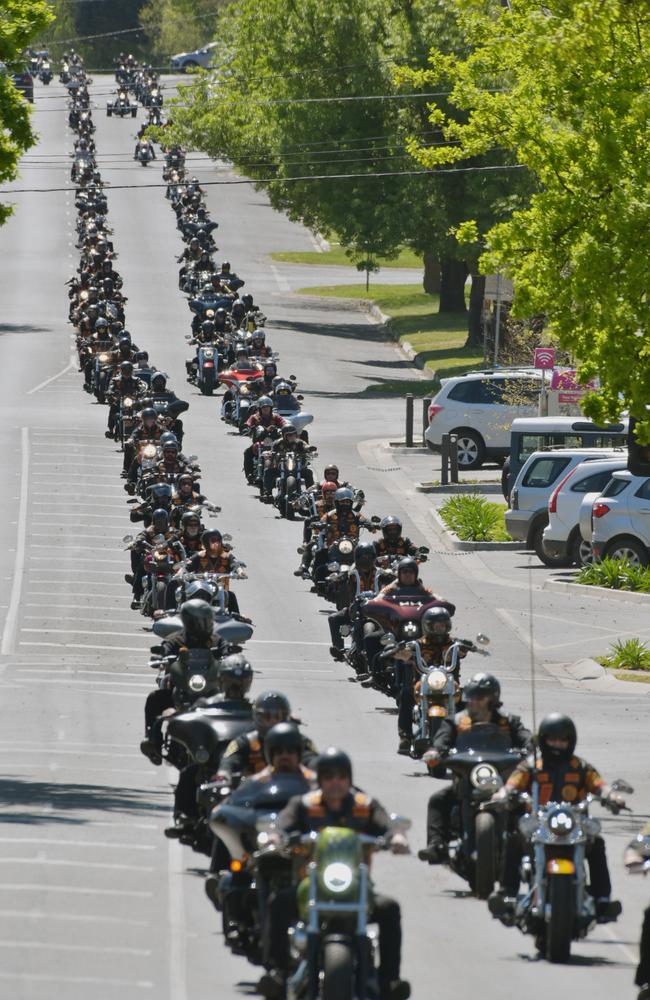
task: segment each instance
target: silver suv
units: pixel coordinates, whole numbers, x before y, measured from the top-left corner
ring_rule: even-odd
[[[193,52],[177,54],[171,57],[171,70],[182,71],[198,67],[205,68],[209,68],[212,64],[215,54],[215,50],[217,46],[218,42],[212,42],[202,48]]]

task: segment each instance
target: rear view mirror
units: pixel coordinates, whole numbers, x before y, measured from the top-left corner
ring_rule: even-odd
[[[484,634],[479,633],[476,638],[476,642],[480,645],[486,646],[490,644],[490,640],[488,636]]]

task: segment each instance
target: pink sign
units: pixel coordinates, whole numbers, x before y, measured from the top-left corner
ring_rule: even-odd
[[[554,348],[543,347],[539,347],[534,349],[534,367],[538,369],[550,370],[554,368],[555,360],[555,352]]]
[[[584,385],[579,382],[577,378],[577,371],[568,369],[562,370],[557,369],[553,371],[550,388],[553,390],[563,390],[568,392],[584,394],[586,391],[596,389],[596,382],[592,381]]]

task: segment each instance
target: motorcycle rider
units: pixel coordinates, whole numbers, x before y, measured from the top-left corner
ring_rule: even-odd
[[[427,609],[422,616],[421,623],[422,636],[418,641],[421,658],[427,667],[442,665],[455,640],[451,637],[452,617],[446,605]],[[398,753],[408,755],[410,751],[413,713],[415,702],[415,658],[413,650],[407,647],[393,653],[392,658],[397,661],[399,693],[398,732],[399,738]],[[454,671],[458,702],[460,696],[460,664],[458,663]],[[458,660],[467,656],[467,649],[461,646],[458,650]]]
[[[138,458],[138,450],[141,443],[147,441],[158,442],[163,432],[162,426],[158,422],[156,410],[152,407],[145,407],[139,412],[140,424],[134,428],[130,438],[126,441],[124,447],[123,476],[135,484],[137,476]]]
[[[415,556],[418,552],[418,548],[409,538],[402,535],[402,522],[396,515],[390,515],[383,518],[379,526],[382,533],[382,538],[375,542],[375,550],[377,558]]]
[[[294,575],[300,577],[307,577],[318,541],[321,520],[329,511],[333,511],[335,502],[334,498],[336,491],[340,488],[338,482],[325,479],[320,485],[320,498],[315,502],[316,514],[311,517],[306,517],[303,524],[303,549],[301,563],[298,569],[294,571]]]
[[[316,555],[314,561],[314,580],[320,580],[325,575],[329,548],[340,538],[346,536],[354,540],[359,538],[361,528],[365,528],[372,532],[376,531],[376,525],[353,509],[354,503],[354,493],[350,487],[340,487],[334,494],[334,510],[324,514],[320,522],[320,530],[323,534],[324,546]]]
[[[161,507],[153,511],[150,525],[141,532],[131,544],[131,574],[125,575],[125,581],[132,586],[133,594],[131,607],[134,611],[140,608],[144,589],[143,578],[145,557],[151,546],[159,539],[168,541],[172,545],[176,539],[176,532],[170,527],[168,512]]]
[[[419,566],[417,560],[410,555],[401,559],[397,568],[397,579],[382,589],[378,596],[384,599],[393,595],[400,595],[427,596],[431,599],[435,596],[430,588],[424,586],[419,576]],[[452,616],[456,608],[452,605],[448,605]]]
[[[575,755],[577,731],[574,721],[564,713],[554,712],[544,717],[540,723],[537,736],[537,753],[531,748],[530,755],[517,766],[504,785],[493,797],[496,802],[525,793],[531,793],[536,808],[553,801],[581,802],[590,794],[619,808],[626,806],[622,795],[609,787],[595,768],[585,760]],[[604,839],[599,834],[588,843],[586,853],[590,876],[590,891],[595,900],[597,921],[601,924],[616,919],[622,910],[620,902],[611,900],[611,882],[607,863]],[[501,889],[490,898],[491,910],[497,915],[514,907],[519,886],[521,860],[526,844],[518,831],[507,836]]]
[[[281,430],[281,439],[273,444],[269,457],[269,464],[264,471],[262,498],[264,502],[271,502],[272,496],[272,490],[276,477],[281,458],[292,451],[300,458],[307,459],[311,452],[310,446],[298,437],[297,427],[290,423],[285,423]],[[301,471],[306,488],[310,488],[313,484],[313,472],[305,462]]]
[[[330,655],[338,661],[344,660],[344,640],[340,630],[342,625],[352,625],[351,611],[353,602],[359,593],[366,592],[377,593],[387,575],[386,571],[379,569],[376,564],[374,546],[371,542],[357,544],[354,554],[354,570],[346,575],[343,582],[346,591],[345,598],[346,603],[343,609],[329,615],[328,620],[331,637]],[[354,638],[359,641],[363,642],[363,634]],[[361,630],[363,626],[362,620],[360,626]]]
[[[141,147],[146,146],[146,156],[148,160],[152,160],[156,159],[156,153],[152,141],[148,139],[140,139],[136,144],[133,159],[138,161],[141,157]]]
[[[512,747],[529,753],[533,748],[532,735],[522,722],[519,716],[501,713],[501,687],[496,677],[489,673],[476,673],[465,686],[463,694],[467,707],[454,717],[443,719],[433,742],[433,748],[424,754],[423,760],[430,770],[434,770],[462,736],[463,745],[471,746],[472,730],[476,727],[492,724],[508,739]],[[450,830],[451,814],[457,797],[453,781],[442,790],[433,794],[429,799],[427,813],[427,846],[418,852],[418,858],[431,864],[440,864],[446,859]]]
[[[129,397],[135,400],[143,396],[146,390],[145,382],[134,377],[134,365],[129,359],[121,362],[119,368],[120,374],[111,379],[107,392],[109,403],[108,428],[104,435],[108,438],[114,437],[116,423],[122,399]]]
[[[637,1000],[650,1000],[650,906],[645,910],[640,943],[640,957],[635,977],[635,984],[641,988]],[[629,843],[625,852],[624,863],[629,870],[633,870],[636,866],[641,865],[650,858],[650,821],[637,836]]]
[[[286,424],[285,419],[273,411],[273,401],[268,395],[262,395],[257,402],[257,410],[247,420],[245,425],[250,435],[253,439],[253,443],[245,449],[243,460],[245,477],[250,483],[254,483],[254,462],[259,446],[255,439],[257,431],[261,429],[271,432],[273,430],[280,431]]]
[[[218,775],[231,783],[234,775],[248,777],[259,772],[266,766],[263,753],[264,740],[268,731],[277,724],[291,720],[291,710],[289,702],[285,695],[275,690],[266,690],[255,698],[253,713],[255,728],[234,740],[227,746],[220,763]],[[310,738],[301,733],[302,746],[301,753],[301,762],[306,766],[311,766],[316,759],[318,752]]]
[[[214,617],[211,605],[202,600],[192,599],[181,605],[180,613],[184,628],[161,643],[160,648],[162,657],[177,656],[183,647],[190,649],[211,649],[217,658],[222,658],[228,653],[228,646],[214,630]],[[140,745],[140,750],[154,765],[162,764],[162,713],[174,706],[173,694],[170,686],[156,689],[147,696],[145,707],[145,737]]]
[[[402,833],[392,833],[389,816],[379,802],[352,784],[352,763],[346,752],[331,746],[318,759],[316,767],[318,789],[292,798],[278,816],[278,829],[288,834],[318,832],[325,827],[345,827],[370,836],[389,836],[392,853],[409,853],[408,843]],[[264,949],[268,971],[259,982],[258,991],[268,998],[284,998],[288,965],[288,929],[298,918],[296,890],[295,886],[279,890],[271,896],[269,906],[268,935]],[[410,995],[410,984],[400,978],[401,950],[401,916],[399,904],[393,899],[373,893],[369,919],[378,924],[380,957],[379,974],[380,1000],[406,1000]]]
[[[171,503],[170,519],[174,527],[179,527],[184,514],[200,506],[205,502],[206,498],[196,487],[192,473],[186,472],[177,477],[176,484],[176,489],[172,496]]]
[[[224,546],[222,533],[216,527],[204,531],[201,536],[201,542],[202,548],[189,559],[185,565],[184,571],[192,573],[203,573],[228,574],[233,573],[237,568],[238,564],[232,551]],[[223,582],[227,603],[227,609],[229,613],[239,615],[240,611],[236,595],[230,589],[230,580],[226,578]]]

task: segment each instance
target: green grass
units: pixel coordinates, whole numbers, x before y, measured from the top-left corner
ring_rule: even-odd
[[[644,671],[650,674],[650,649],[645,642],[637,638],[631,638],[627,640],[618,640],[612,645],[608,654],[599,658],[599,662],[607,669],[622,671]]]
[[[327,297],[371,299],[391,321],[391,328],[400,342],[407,341],[417,354],[419,362],[429,369],[433,382],[396,380],[388,380],[377,385],[369,386],[367,391],[394,392],[401,395],[408,391],[420,396],[430,395],[435,390],[439,379],[456,375],[468,370],[484,366],[482,351],[463,347],[467,336],[467,314],[438,314],[438,298],[424,293],[420,284],[386,285],[371,283],[368,293],[364,284],[318,286],[300,289],[298,293]]]
[[[604,559],[600,562],[595,562],[581,569],[576,578],[576,582],[584,585],[597,586],[617,590],[623,590],[644,593],[650,593],[650,567],[633,566],[625,560]]]
[[[324,252],[310,251],[275,252],[270,255],[272,259],[279,262],[323,266],[348,266],[356,269],[355,265],[346,254],[344,249],[339,243],[330,243],[331,250]],[[381,267],[418,269],[423,267],[422,258],[409,249],[404,249],[393,259],[377,258],[376,263]]]
[[[488,501],[484,496],[476,493],[452,496],[441,505],[438,512],[449,529],[455,532],[461,541],[510,541],[511,539],[505,528],[505,505]]]

